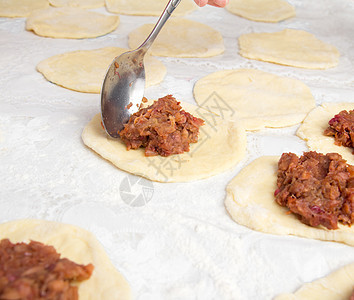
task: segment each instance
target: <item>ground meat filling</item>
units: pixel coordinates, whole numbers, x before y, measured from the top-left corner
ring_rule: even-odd
[[[174,97],[168,95],[154,102],[151,106],[141,109],[132,115],[122,131],[119,132],[121,139],[127,145],[127,150],[145,147],[145,156],[151,156],[160,155],[165,157],[174,154],[179,154],[190,151],[189,144],[198,142],[199,128],[205,123],[202,119],[194,117],[189,113],[184,111]]]
[[[324,131],[324,135],[329,136],[334,136],[335,144],[339,146],[344,146],[354,148],[354,110],[347,111],[343,110],[338,114],[333,117],[329,122],[329,127]],[[353,153],[354,155],[354,150]]]
[[[9,300],[78,300],[78,287],[69,285],[74,281],[82,281],[87,279],[91,276],[93,269],[92,263],[86,266],[77,264],[65,258],[61,259],[54,247],[45,245],[39,242],[31,241],[29,244],[23,243],[12,244],[7,238],[0,241],[0,299]]]
[[[354,220],[354,167],[346,163],[338,153],[330,153],[325,155],[315,152],[306,152],[300,157],[292,153],[284,153],[281,157],[278,163],[277,182],[277,188],[275,192],[275,201],[282,206],[288,207],[290,211],[298,216],[301,222],[311,226],[317,226],[322,225],[328,229],[338,229],[338,222],[351,226]]]

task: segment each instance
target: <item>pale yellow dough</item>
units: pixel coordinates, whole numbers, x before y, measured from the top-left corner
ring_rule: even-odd
[[[254,69],[239,69],[237,70],[225,70],[216,72],[208,75],[197,81],[194,87],[194,96],[197,103],[205,108],[218,113],[218,105],[210,105],[208,99],[214,93],[220,98],[219,102],[223,102],[231,107],[222,112],[230,119],[241,119],[246,130],[258,130],[265,127],[284,127],[300,123],[306,117],[307,113],[315,107],[315,101],[310,90],[305,84],[298,80],[278,76]]]
[[[325,43],[318,39],[312,34],[305,31],[292,29],[285,29],[281,31],[270,33],[252,33],[241,35],[239,38],[240,55],[246,58],[269,62],[278,64],[302,68],[317,69],[326,69],[334,67],[338,65],[339,57],[340,55],[337,49],[332,45]]]
[[[232,13],[253,21],[266,22],[278,22],[295,16],[295,8],[285,0],[230,0],[228,6],[227,4],[226,9]]]
[[[349,164],[354,165],[354,156],[352,153],[353,149],[348,147],[338,146],[334,144],[334,137],[328,137],[323,134],[324,130],[329,127],[328,123],[333,117],[341,111],[345,110],[349,111],[354,109],[354,103],[324,103],[311,111],[305,119],[303,123],[299,128],[296,134],[301,138],[306,140],[308,146],[310,150],[316,151],[324,154],[329,153],[335,152],[340,154]]]
[[[341,268],[325,277],[304,285],[293,294],[282,294],[274,298],[274,300],[341,300],[349,300],[351,295],[353,291],[354,281],[354,264],[350,264]]]
[[[1,239],[8,238],[12,243],[24,242],[28,243],[31,240],[38,241],[48,245],[54,246],[58,253],[60,253],[62,258],[67,258],[79,264],[86,264],[93,263],[94,269],[91,278],[78,284],[79,288],[79,299],[88,300],[105,300],[120,299],[127,300],[132,298],[129,284],[126,280],[114,267],[101,244],[97,240],[91,233],[81,228],[71,225],[55,222],[40,220],[26,219],[28,220],[18,220],[0,224]]]
[[[200,128],[199,142],[190,144],[190,151],[182,154],[165,157],[158,156],[152,157],[145,157],[143,148],[127,151],[124,143],[119,139],[113,139],[108,136],[101,125],[101,117],[98,113],[85,128],[82,134],[82,138],[85,144],[96,152],[119,168],[130,173],[142,176],[153,181],[166,182],[184,182],[202,179],[216,175],[232,168],[245,156],[246,150],[246,135],[244,130],[238,123],[224,120],[202,109],[187,103],[181,103],[182,107],[196,117],[204,119],[206,124]]]
[[[276,189],[276,182],[277,178],[276,174],[279,157],[265,156],[255,160],[247,166],[231,181],[227,187],[227,195],[225,199],[225,204],[226,208],[233,220],[239,224],[258,231],[272,234],[283,235],[290,235],[327,241],[332,241],[344,243],[354,247],[354,227],[339,225],[339,229],[335,230],[329,230],[323,227],[312,227],[301,223],[294,214],[287,214],[288,209],[277,204],[274,199],[274,192]]]
[[[117,16],[107,15],[80,8],[66,7],[59,8],[49,7],[51,8],[35,11],[29,16],[26,22],[26,29],[34,31],[38,35],[46,37],[59,38],[70,38],[74,39],[85,38],[91,38],[104,35],[116,29],[119,23],[119,17]]]
[[[115,57],[129,50],[128,49],[113,47],[107,47],[93,50],[84,50],[65,53],[51,57],[41,62],[37,66],[37,70],[43,74],[47,80],[66,88],[81,92],[94,93],[100,93],[103,81],[109,66]],[[146,86],[156,85],[162,81],[166,74],[166,67],[158,60],[146,54],[145,62]]]
[[[37,9],[43,9],[49,7],[49,4],[48,0],[0,0],[0,17],[26,17],[33,11]]]
[[[164,0],[146,0],[142,1],[124,0],[105,0],[107,10],[113,13],[133,15],[141,15],[160,16],[162,13],[168,2]],[[182,16],[194,11],[197,7],[193,0],[183,0],[175,10],[173,13],[173,16]]]
[[[49,1],[52,6],[59,7],[65,7],[67,6],[72,7],[76,7],[88,9],[103,7],[105,5],[105,1],[103,0],[49,0]]]
[[[151,55],[171,57],[209,57],[218,55],[224,53],[224,42],[221,34],[210,26],[191,20],[180,18],[173,18],[168,21],[161,31],[159,35],[156,39],[150,50]],[[132,31],[129,35],[129,47],[135,49],[143,42],[152,30],[155,24],[145,24],[140,27]]]

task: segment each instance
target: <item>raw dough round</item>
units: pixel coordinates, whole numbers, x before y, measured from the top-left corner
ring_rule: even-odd
[[[49,1],[52,6],[59,7],[68,7],[66,6],[72,7],[76,7],[88,9],[103,7],[105,5],[105,1],[103,0],[49,0]]]
[[[246,130],[257,130],[266,127],[284,127],[300,123],[306,116],[309,111],[315,107],[315,101],[310,90],[305,84],[298,80],[278,76],[268,73],[253,69],[240,69],[236,70],[225,70],[216,72],[208,75],[196,82],[194,89],[194,96],[197,103],[201,106],[218,114],[223,113],[230,119],[241,119]],[[211,95],[220,99],[214,106],[210,100]],[[225,108],[228,104],[229,109],[220,110],[220,103],[224,103]]]
[[[63,258],[67,258],[77,263],[82,264],[92,263],[94,266],[94,271],[89,279],[78,284],[79,288],[79,299],[92,300],[131,299],[131,293],[129,285],[125,279],[114,267],[101,244],[97,240],[91,233],[81,228],[71,225],[55,222],[40,220],[26,219],[28,220],[18,220],[0,224],[1,238],[8,238],[12,243],[25,242],[32,240],[41,242],[45,244],[54,246],[57,251]]]
[[[71,38],[75,39],[84,38],[91,38],[104,35],[116,29],[119,23],[119,17],[107,15],[79,8],[66,7],[60,8],[55,8],[51,7],[51,8],[35,11],[29,16],[26,22],[26,30],[33,30],[38,35],[46,37],[61,38]]]
[[[146,0],[142,1],[122,0],[105,0],[107,9],[109,12],[121,14],[134,15],[160,16],[166,6],[168,1],[164,0]],[[194,11],[197,7],[193,0],[183,0],[179,5],[175,11],[173,12],[173,16],[182,16]]]
[[[318,39],[312,34],[301,30],[285,29],[281,31],[272,33],[251,33],[242,35],[239,37],[240,55],[246,58],[269,62],[284,65],[302,68],[317,69],[326,69],[337,66],[340,54],[334,46],[325,43]]]
[[[169,20],[163,28],[153,44],[149,50],[151,55],[173,57],[209,57],[218,55],[224,53],[224,45],[222,36],[220,33],[209,26],[198,22],[180,18],[174,18]],[[141,45],[141,44],[151,32],[155,24],[145,24],[140,27],[132,31],[129,35],[129,47],[134,49]]]
[[[223,120],[219,117],[193,105],[186,103],[181,103],[183,108],[195,116],[204,119],[205,125],[200,128],[199,142],[190,144],[190,151],[182,154],[165,157],[158,156],[152,157],[145,157],[143,148],[127,151],[124,143],[119,139],[113,139],[108,136],[101,125],[101,117],[98,113],[85,128],[82,134],[82,138],[85,144],[106,159],[122,170],[144,177],[153,181],[164,182],[185,182],[207,178],[223,172],[233,167],[245,156],[246,150],[246,135],[244,129],[237,123]]]
[[[274,298],[274,300],[319,300],[317,299],[326,300],[349,300],[351,295],[353,291],[354,273],[354,264],[350,264],[341,268],[325,277],[304,285],[293,294],[282,294]]]
[[[49,4],[48,0],[0,0],[0,17],[26,17],[33,11],[37,9],[43,9],[49,7]]]
[[[348,147],[334,145],[334,137],[325,136],[323,133],[326,128],[328,128],[328,122],[337,114],[341,111],[345,110],[349,111],[354,109],[354,103],[323,103],[322,105],[317,107],[310,112],[303,122],[303,123],[299,128],[296,134],[301,138],[307,141],[307,144],[310,150],[311,150],[323,153],[328,153],[335,152],[340,154],[349,164],[354,165],[354,157],[352,153],[353,149]]]
[[[37,66],[37,70],[43,74],[47,80],[66,88],[81,92],[96,93],[100,93],[103,81],[109,66],[115,57],[129,50],[128,49],[113,47],[107,47],[94,50],[84,50],[65,53],[51,57],[41,62]],[[146,87],[160,83],[164,79],[166,72],[166,67],[158,60],[146,54],[145,61]]]
[[[228,6],[227,4],[226,9],[232,13],[253,21],[266,22],[278,22],[295,16],[295,8],[286,1],[284,0],[230,0]]]
[[[247,166],[231,181],[227,187],[227,195],[225,199],[225,205],[233,220],[242,225],[258,231],[272,234],[285,235],[290,235],[321,240],[339,242],[354,246],[354,227],[351,227],[339,224],[339,229],[335,230],[329,230],[323,227],[312,227],[301,223],[294,214],[287,214],[288,209],[277,204],[274,198],[274,191],[276,190],[277,172],[277,164],[280,157],[268,156],[264,156],[255,160]]]

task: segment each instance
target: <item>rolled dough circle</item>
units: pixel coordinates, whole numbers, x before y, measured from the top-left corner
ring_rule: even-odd
[[[217,31],[211,27],[202,23],[181,18],[172,18],[165,25],[149,50],[151,55],[171,57],[209,57],[218,55],[224,53],[224,45],[222,35]],[[145,24],[129,33],[129,47],[133,49],[137,48],[143,42],[153,29],[154,24]]]
[[[281,235],[291,235],[319,240],[339,242],[354,246],[354,227],[351,227],[339,224],[339,229],[333,230],[329,230],[324,227],[312,227],[301,223],[294,214],[287,214],[288,209],[277,204],[274,198],[274,192],[276,189],[277,173],[279,157],[271,156],[264,156],[255,160],[245,167],[227,186],[227,195],[225,199],[225,207],[235,222],[251,229],[266,233]]]
[[[315,107],[315,101],[310,90],[305,84],[298,80],[282,77],[265,72],[253,69],[240,69],[236,70],[225,70],[212,73],[204,77],[197,81],[194,87],[194,96],[197,104],[218,114],[222,113],[228,118],[242,120],[245,130],[258,130],[265,127],[284,127],[300,123],[306,116],[309,111]],[[213,98],[217,99],[215,104],[212,100]],[[220,110],[221,105],[224,109]]]
[[[153,181],[164,182],[185,182],[207,178],[218,174],[228,170],[236,165],[245,156],[246,150],[246,135],[244,130],[240,124],[236,122],[226,121],[211,113],[188,103],[181,103],[182,107],[196,117],[202,118],[206,124],[200,128],[199,142],[190,144],[190,152],[186,152],[182,154],[165,157],[158,156],[150,157],[145,157],[143,148],[127,151],[124,143],[119,139],[113,139],[108,136],[101,125],[101,117],[98,113],[85,128],[82,134],[83,142],[90,148],[120,169],[136,175],[139,175]]]
[[[101,49],[75,51],[57,55],[49,58],[41,62],[37,65],[37,70],[49,81],[69,89],[81,92],[94,93],[100,93],[103,81],[109,66],[115,57],[130,50],[116,47],[106,47]],[[146,86],[156,85],[162,81],[166,74],[166,67],[158,60],[146,54],[145,61]]]
[[[278,22],[295,16],[295,8],[285,0],[230,0],[228,6],[227,4],[226,9],[232,13],[245,18],[253,21],[266,22]]]
[[[354,109],[354,103],[346,103],[324,103],[314,109],[308,114],[303,123],[299,128],[296,134],[302,139],[306,140],[308,146],[310,150],[319,152],[324,153],[333,153],[331,152],[339,153],[349,164],[354,165],[354,158],[352,153],[353,149],[348,147],[334,145],[334,137],[326,136],[323,133],[328,126],[329,119],[331,119],[342,110],[346,110],[348,111]]]
[[[48,0],[0,0],[0,17],[26,17],[33,11],[39,9],[44,9],[49,7],[49,3]]]
[[[252,59],[284,65],[302,68],[317,69],[326,69],[334,67],[338,65],[339,55],[340,55],[337,49],[332,45],[325,43],[318,39],[312,34],[305,31],[292,29],[285,29],[281,31],[270,33],[252,33],[241,35],[239,38],[239,45],[240,49],[239,54],[246,58]]]
[[[12,243],[36,241],[55,247],[56,251],[61,254],[61,258],[67,258],[79,264],[84,264],[93,263],[94,269],[92,276],[88,280],[78,283],[79,289],[79,299],[92,300],[101,300],[122,299],[127,300],[132,298],[129,284],[126,280],[114,267],[101,244],[97,240],[91,233],[79,227],[62,223],[42,220],[26,219],[24,220],[18,220],[0,224],[1,238],[8,238]]]
[[[67,7],[57,8],[50,7],[49,9],[38,10],[31,13],[26,22],[26,29],[34,31],[38,35],[46,37],[59,38],[70,38],[74,39],[85,38],[91,38],[104,35],[116,29],[119,23],[119,17],[117,16],[107,15],[80,8]]]
[[[274,298],[274,300],[319,300],[317,299],[326,300],[348,300],[352,294],[353,290],[354,274],[354,264],[349,264],[333,272],[327,276],[306,284],[305,284],[294,293],[292,294],[282,294]]]
[[[122,0],[105,0],[106,6],[108,11],[114,13],[132,15],[160,16],[167,4],[167,1],[163,0],[146,0],[142,1]],[[197,7],[193,0],[183,0],[176,9],[173,13],[173,16],[182,16],[194,11]]]
[[[88,9],[103,7],[105,5],[105,1],[103,0],[49,0],[49,1],[52,6],[59,7],[76,7]]]

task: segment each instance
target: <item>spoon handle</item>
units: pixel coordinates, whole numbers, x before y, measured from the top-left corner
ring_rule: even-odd
[[[154,28],[150,34],[147,38],[142,44],[139,48],[145,52],[148,50],[158,35],[160,31],[173,12],[182,0],[170,0],[162,14],[159,19]]]

